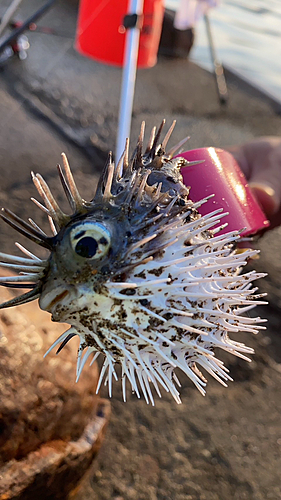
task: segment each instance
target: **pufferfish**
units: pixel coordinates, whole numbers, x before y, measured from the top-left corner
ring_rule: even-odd
[[[164,120],[159,129],[153,128],[147,147],[143,150],[144,128],[143,122],[137,145],[129,160],[129,141],[120,160],[115,166],[111,154],[100,178],[94,198],[88,202],[81,198],[73,178],[66,156],[62,154],[64,170],[58,165],[59,176],[72,212],[70,216],[62,212],[43,178],[38,173],[31,176],[44,204],[32,199],[48,216],[52,232],[50,237],[31,219],[29,224],[7,209],[2,209],[1,218],[22,234],[51,253],[44,261],[17,243],[26,256],[21,257],[0,253],[1,265],[18,272],[18,276],[0,277],[0,284],[9,287],[30,289],[25,293],[2,304],[0,308],[15,306],[38,298],[40,308],[51,313],[53,321],[68,323],[71,327],[57,339],[46,354],[59,345],[58,352],[76,335],[80,340],[77,363],[77,381],[89,357],[92,364],[101,353],[103,361],[97,386],[97,393],[102,383],[107,384],[110,397],[112,393],[113,378],[118,380],[116,365],[120,364],[123,398],[126,401],[126,380],[139,398],[142,393],[147,403],[154,403],[155,392],[161,397],[160,389],[171,393],[176,402],[180,403],[180,383],[176,372],[178,368],[187,375],[204,396],[207,380],[200,370],[204,370],[225,386],[231,378],[225,364],[214,355],[217,347],[247,360],[252,349],[230,338],[230,334],[241,332],[257,333],[263,320],[243,315],[261,301],[252,282],[265,275],[252,271],[240,274],[242,269],[258,251],[248,249],[240,253],[236,248],[240,235],[239,230],[220,235],[223,225],[217,225],[225,214],[220,208],[201,217],[200,207],[208,198],[195,203],[189,197],[189,188],[184,185],[180,169],[189,163],[183,158],[174,156],[184,141],[166,153],[166,147],[175,123],[160,142]]]

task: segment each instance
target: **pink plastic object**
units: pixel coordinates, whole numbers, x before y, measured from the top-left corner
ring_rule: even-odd
[[[218,208],[223,208],[225,212],[230,213],[222,219],[222,223],[227,222],[228,226],[222,230],[222,233],[245,228],[241,236],[253,235],[269,226],[269,222],[248,185],[245,177],[233,156],[229,153],[221,149],[211,147],[187,151],[178,155],[191,162],[201,160],[205,162],[196,165],[183,167],[181,171],[184,180],[184,184],[191,187],[190,194],[191,199],[196,202],[210,195],[216,195],[198,209],[202,215],[204,215]]]

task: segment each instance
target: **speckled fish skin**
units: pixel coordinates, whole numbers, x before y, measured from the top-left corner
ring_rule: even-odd
[[[63,154],[64,171],[59,167],[59,175],[73,213],[67,216],[60,210],[47,185],[39,174],[33,175],[33,181],[44,202],[44,206],[34,200],[48,215],[53,233],[50,238],[32,221],[28,224],[8,210],[2,210],[2,218],[13,227],[34,241],[50,250],[50,257],[43,261],[22,247],[24,259],[0,253],[1,265],[21,273],[16,277],[0,278],[0,285],[31,289],[30,291],[0,306],[1,308],[17,305],[38,298],[40,307],[51,313],[54,321],[70,323],[71,327],[50,348],[46,354],[60,343],[59,352],[73,336],[78,335],[80,339],[77,366],[77,381],[88,358],[93,362],[101,352],[104,356],[97,391],[103,382],[107,384],[111,397],[113,377],[117,380],[115,364],[121,364],[123,397],[126,401],[126,379],[138,397],[142,394],[147,402],[154,404],[154,392],[161,396],[160,389],[170,392],[176,401],[180,404],[179,382],[174,369],[179,368],[190,378],[201,393],[205,394],[206,379],[198,368],[203,369],[224,385],[231,379],[225,366],[215,355],[215,348],[220,348],[248,360],[245,354],[254,352],[251,348],[229,338],[229,334],[244,331],[257,334],[264,320],[240,315],[262,302],[251,282],[265,275],[253,271],[240,274],[249,259],[257,253],[253,250],[235,251],[240,230],[222,235],[217,225],[224,215],[220,209],[204,216],[200,216],[200,207],[207,199],[194,203],[189,198],[189,190],[182,182],[180,168],[189,163],[181,158],[173,158],[176,148],[165,154],[165,149],[175,123],[171,127],[161,143],[160,136],[164,124],[164,120],[157,133],[153,130],[146,150],[143,154],[144,123],[132,158],[128,162],[128,141],[121,161],[115,166],[110,155],[92,201],[86,203],[79,194],[66,159]]]

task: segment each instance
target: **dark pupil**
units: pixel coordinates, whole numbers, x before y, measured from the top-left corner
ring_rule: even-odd
[[[90,237],[85,237],[81,239],[80,239],[75,248],[75,252],[80,256],[85,258],[89,258],[93,257],[96,253],[98,247],[98,243],[97,242],[94,238]]]

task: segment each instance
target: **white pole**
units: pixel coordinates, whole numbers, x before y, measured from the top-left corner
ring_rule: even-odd
[[[120,101],[119,117],[117,141],[116,154],[115,162],[118,162],[124,150],[126,138],[130,136],[131,119],[132,113],[134,94],[136,75],[137,61],[139,46],[140,29],[137,25],[136,27],[127,29],[125,45],[124,62],[124,66],[122,76],[122,81]],[[128,14],[137,14],[139,17],[143,12],[143,4],[144,0],[130,0],[129,9]]]

